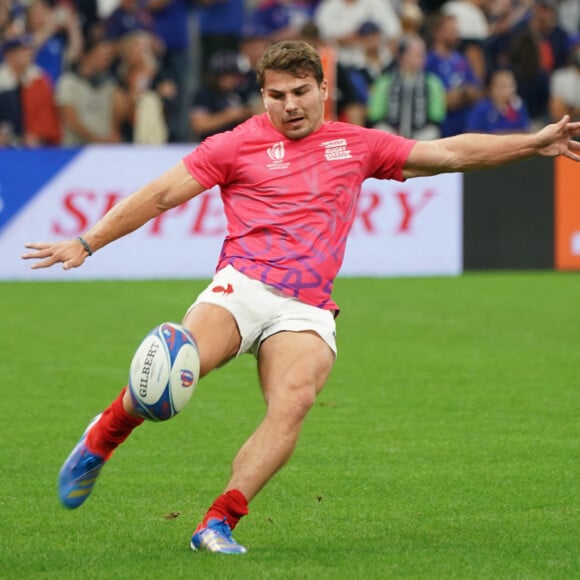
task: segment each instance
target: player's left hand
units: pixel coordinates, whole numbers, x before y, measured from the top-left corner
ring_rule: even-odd
[[[576,137],[580,136],[580,122],[570,122],[570,115],[565,115],[561,120],[556,123],[547,125],[536,134],[539,141],[539,154],[551,157],[562,155],[580,163],[580,142],[572,140]]]
[[[21,256],[22,259],[41,260],[36,262],[31,265],[31,269],[37,269],[50,267],[58,263],[62,263],[64,270],[78,267],[82,265],[87,257],[87,253],[82,244],[77,240],[69,240],[54,243],[38,242],[25,244],[26,248],[34,250],[33,252],[26,253]]]

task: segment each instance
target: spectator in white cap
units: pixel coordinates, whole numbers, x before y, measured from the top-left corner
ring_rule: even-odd
[[[337,44],[339,61],[345,66],[360,67],[364,61],[363,50],[359,33],[361,26],[366,22],[372,22],[378,26],[382,32],[384,39],[391,42],[397,42],[402,33],[401,22],[391,3],[384,0],[321,0],[315,13],[314,18],[319,30],[321,39],[326,42],[333,42]]]

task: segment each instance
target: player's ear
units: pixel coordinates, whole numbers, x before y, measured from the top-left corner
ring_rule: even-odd
[[[269,109],[266,103],[265,93],[263,88],[261,88],[260,91],[265,110]]]
[[[328,81],[324,78],[320,85],[320,89],[323,97],[323,101],[328,99]]]

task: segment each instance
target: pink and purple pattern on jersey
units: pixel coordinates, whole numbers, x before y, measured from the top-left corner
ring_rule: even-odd
[[[402,168],[415,142],[381,132],[343,123],[327,122],[317,131],[300,140],[288,140],[272,126],[266,114],[253,118],[229,132],[210,137],[184,159],[185,165],[194,178],[206,188],[220,186],[228,227],[218,264],[218,270],[228,264],[252,278],[260,280],[308,304],[327,309],[338,309],[331,297],[333,283],[342,263],[348,234],[354,220],[357,202],[363,181],[369,177],[403,180]]]

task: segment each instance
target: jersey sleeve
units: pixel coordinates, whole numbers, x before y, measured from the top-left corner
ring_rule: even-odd
[[[370,147],[369,164],[370,162],[368,177],[373,177],[379,179],[393,179],[399,181],[404,181],[403,173],[403,169],[409,155],[416,141],[388,133],[384,131],[372,129],[368,129],[367,142]]]
[[[238,149],[238,141],[232,131],[227,131],[207,138],[196,148],[183,158],[183,162],[191,175],[203,186],[208,189],[216,185],[223,185],[229,182],[234,167]]]

